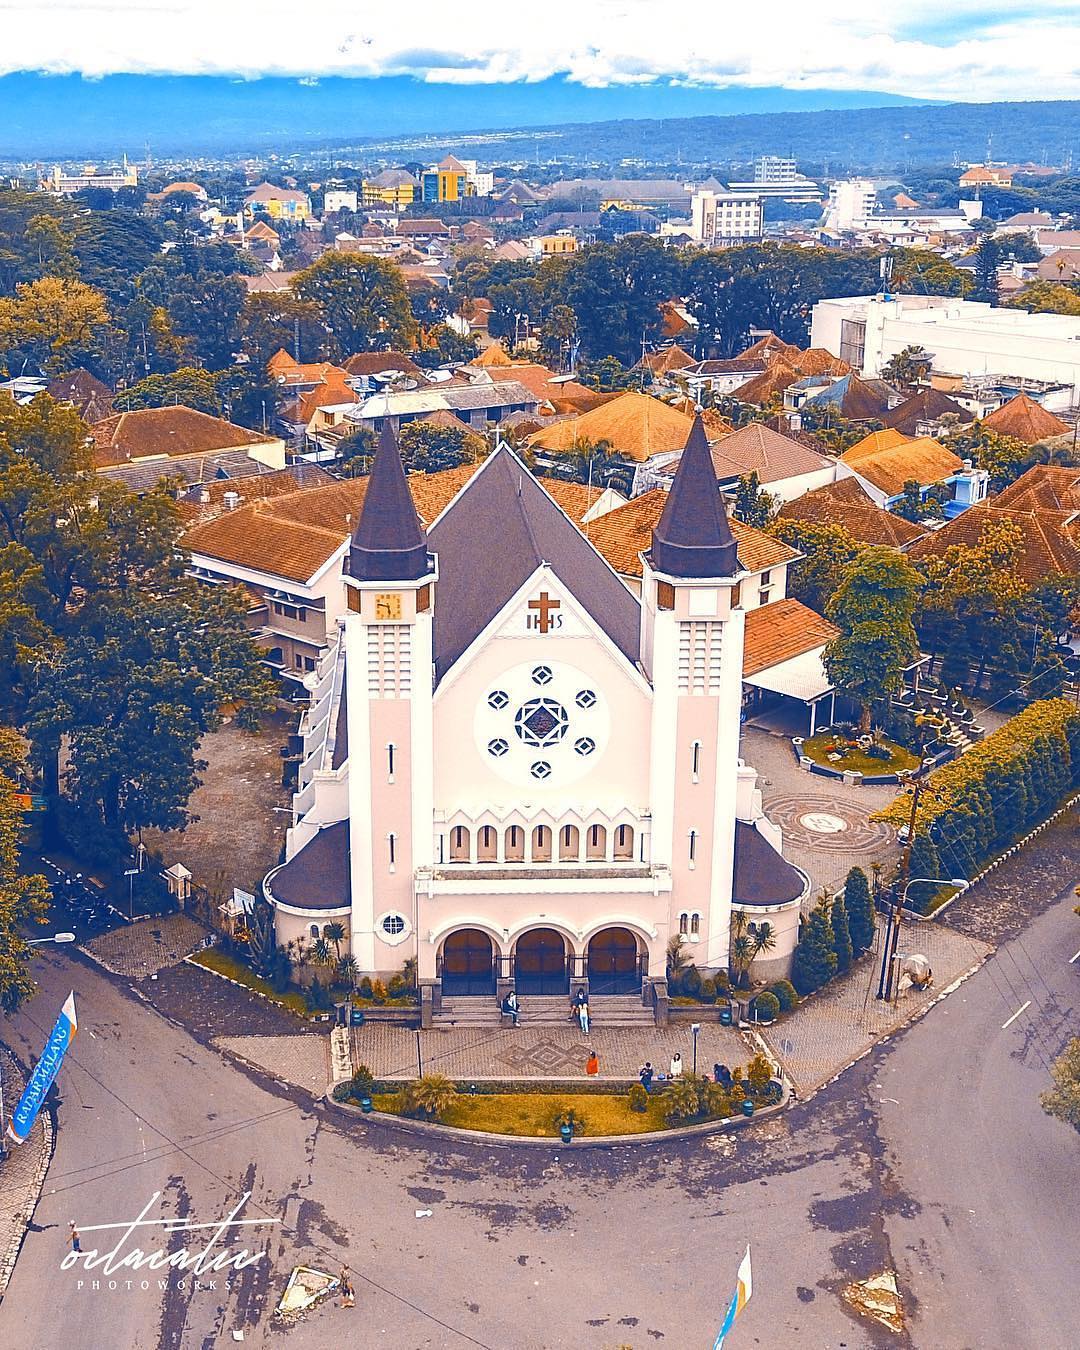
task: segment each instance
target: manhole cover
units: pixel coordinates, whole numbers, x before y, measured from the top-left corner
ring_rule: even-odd
[[[811,831],[823,834],[833,834],[841,832],[848,828],[848,823],[842,819],[834,815],[822,812],[811,812],[799,816],[799,824]]]

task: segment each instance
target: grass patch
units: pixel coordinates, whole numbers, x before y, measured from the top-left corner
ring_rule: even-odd
[[[669,1128],[665,1119],[666,1104],[663,1093],[651,1095],[645,1113],[630,1110],[627,1095],[528,1093],[460,1095],[438,1123],[464,1129],[517,1136],[558,1137],[559,1131],[553,1123],[557,1110],[572,1109],[586,1121],[585,1135],[589,1137],[650,1132]],[[373,1103],[376,1110],[401,1115],[402,1100],[400,1092],[374,1094]]]
[[[229,978],[306,1019],[309,1015],[302,995],[295,992],[277,993],[269,983],[245,965],[217,948],[208,948],[191,955],[190,961],[218,974]]]
[[[829,732],[823,732],[803,741],[802,753],[819,765],[839,771],[857,772],[872,776],[916,769],[919,763],[918,756],[884,737],[878,739],[877,744],[890,753],[888,758],[879,758],[866,754],[856,746],[849,745],[844,738]],[[829,752],[840,753],[842,757],[837,760],[830,760]]]

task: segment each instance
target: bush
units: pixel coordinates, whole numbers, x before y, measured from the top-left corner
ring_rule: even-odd
[[[387,987],[388,996],[392,998],[405,996],[410,990],[403,975],[399,973],[391,977]]]
[[[642,1084],[638,1083],[631,1086],[627,1095],[629,1109],[643,1114],[648,1108],[649,1095]]]
[[[731,1103],[729,1095],[722,1085],[711,1081],[706,1081],[702,1087],[701,1097],[705,1113],[712,1117],[720,1117],[731,1114]]]
[[[814,910],[807,919],[794,954],[792,981],[799,994],[805,995],[821,987],[836,973],[837,959],[833,946],[833,935],[827,914],[819,910]]]
[[[750,1092],[756,1096],[763,1095],[773,1075],[772,1065],[764,1055],[758,1054],[753,1057],[747,1068],[746,1078]]]
[[[696,1119],[702,1112],[701,1089],[700,1081],[695,1079],[693,1075],[688,1075],[675,1081],[665,1094],[666,1118],[669,1123],[687,1122]]]
[[[787,1013],[799,1005],[799,996],[791,982],[783,979],[775,982],[767,990],[777,999],[781,1013]]]
[[[373,1092],[375,1080],[369,1067],[361,1063],[353,1073],[350,1085],[352,1093],[358,1099]]]
[[[322,1012],[329,1011],[333,1006],[333,1001],[329,989],[320,981],[316,979],[304,990],[304,999],[305,1005],[309,1012]]]
[[[387,989],[383,982],[378,979],[371,980],[371,992],[370,996],[372,1000],[377,1006],[385,1003],[387,998]]]
[[[850,870],[845,880],[844,899],[848,920],[853,956],[858,957],[873,945],[874,935],[875,908],[867,875],[862,869],[855,867]]]
[[[754,1014],[757,1020],[767,1022],[775,1021],[781,1010],[779,999],[772,993],[765,991],[755,996],[753,1003]]]
[[[456,1086],[449,1078],[440,1074],[429,1074],[408,1084],[404,1090],[403,1105],[404,1114],[435,1120],[444,1114],[454,1103],[458,1095]]]
[[[699,998],[703,982],[702,974],[695,966],[691,966],[682,974],[680,982],[680,992],[692,998]]]
[[[355,1095],[352,1082],[340,1082],[332,1088],[332,1097],[334,1101],[341,1103],[347,1103],[351,1101]]]
[[[564,1105],[560,1105],[553,1114],[553,1124],[556,1131],[560,1131],[563,1125],[568,1124],[572,1127],[574,1135],[586,1133],[586,1118],[578,1111],[573,1108],[568,1108]],[[641,1084],[635,1085],[640,1088]]]
[[[717,983],[714,977],[707,977],[702,980],[699,992],[699,998],[704,1003],[715,1003],[717,996]]]
[[[868,758],[885,761],[889,761],[892,757],[891,753],[888,748],[875,742],[867,747],[864,752]]]
[[[360,982],[358,992],[361,998],[370,1000],[373,996],[373,982],[369,976],[364,976]]]

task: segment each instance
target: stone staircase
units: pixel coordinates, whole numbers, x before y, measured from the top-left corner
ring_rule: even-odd
[[[650,1027],[654,1024],[653,1010],[642,1005],[639,994],[622,995],[593,995],[589,1003],[592,1026],[598,1028],[619,1028]],[[473,1028],[497,1028],[502,1024],[499,1004],[493,996],[458,997],[443,997],[441,1012],[432,1019],[435,1026]],[[568,1025],[569,996],[523,995],[521,999],[521,1026],[553,1025]]]

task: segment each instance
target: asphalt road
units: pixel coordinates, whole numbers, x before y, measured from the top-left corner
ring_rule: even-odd
[[[533,1150],[454,1145],[434,1156],[407,1136],[339,1120],[298,1093],[253,1077],[166,1021],[75,953],[48,951],[37,970],[43,992],[4,1031],[24,1060],[35,1052],[70,986],[79,997],[81,1032],[61,1078],[60,1133],[46,1187],[0,1312],[0,1345],[17,1350],[63,1344],[75,1350],[210,1350],[242,1331],[249,1346],[284,1337],[298,1349],[353,1343],[368,1347],[524,1350],[711,1346],[745,1243],[754,1245],[755,1295],[728,1346],[765,1348],[916,1346],[939,1350],[1008,1346],[1063,1350],[1076,1345],[1080,1302],[1070,1270],[1080,1231],[1072,1201],[1079,1148],[1076,1135],[1042,1116],[1035,1097],[1047,1079],[1043,1061],[1076,1022],[1068,995],[1080,972],[1064,962],[1080,945],[1080,923],[1063,900],[1026,934],[1028,989],[1000,956],[883,1053],[863,1061],[811,1102],[735,1137],[610,1150]],[[225,1215],[245,1190],[253,1193],[245,1215],[281,1219],[275,1227],[248,1230],[243,1244],[265,1248],[267,1259],[211,1289],[100,1288],[84,1273],[61,1270],[69,1219],[86,1226],[134,1218],[159,1190],[163,1213],[205,1222]],[[336,1270],[345,1261],[358,1288],[355,1310],[326,1304],[286,1331],[272,1325],[269,1315],[294,1263]],[[911,1335],[898,1338],[855,1319],[837,1296],[844,1282],[894,1267],[913,1318]],[[1000,1025],[1034,990],[1040,996],[1006,1032]]]

